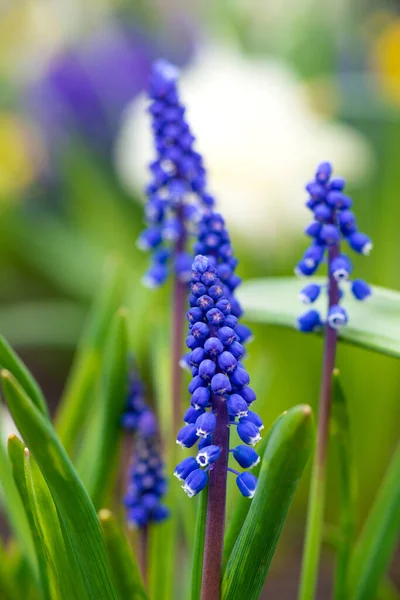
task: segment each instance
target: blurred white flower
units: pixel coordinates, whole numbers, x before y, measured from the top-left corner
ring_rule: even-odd
[[[291,231],[301,233],[301,226],[309,217],[303,203],[305,199],[304,185],[313,175],[317,164],[324,159],[334,163],[335,173],[347,177],[354,185],[365,176],[373,162],[371,150],[365,139],[355,130],[345,125],[331,122],[313,111],[304,88],[290,69],[282,63],[269,59],[242,56],[231,49],[210,48],[200,53],[192,66],[182,74],[180,87],[182,100],[187,107],[188,120],[194,134],[198,137],[197,150],[203,154],[209,173],[209,188],[216,196],[218,208],[226,218],[229,225],[261,249]],[[148,177],[145,167],[154,156],[149,118],[146,113],[146,101],[142,96],[130,106],[124,115],[115,154],[117,170],[123,183],[129,190],[142,189]]]

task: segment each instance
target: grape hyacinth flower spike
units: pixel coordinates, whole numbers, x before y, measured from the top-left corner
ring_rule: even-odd
[[[152,252],[152,263],[144,277],[144,283],[150,287],[160,287],[166,280],[171,271],[174,275],[172,330],[172,373],[173,423],[176,431],[179,426],[180,417],[181,379],[180,361],[182,352],[185,298],[191,271],[192,256],[188,251],[188,237],[194,233],[202,211],[213,206],[214,200],[206,191],[206,175],[201,155],[194,150],[195,139],[185,118],[185,107],[179,100],[178,85],[179,70],[172,64],[162,58],[153,64],[148,93],[150,99],[149,112],[151,116],[156,159],[150,164],[151,180],[146,190],[148,200],[145,208],[147,227],[138,238],[138,247]]]
[[[184,416],[186,424],[178,433],[177,443],[184,448],[193,448],[197,443],[198,449],[196,457],[188,457],[178,464],[174,474],[182,483],[182,487],[189,497],[197,496],[209,483],[208,494],[207,518],[203,572],[203,597],[217,597],[220,580],[225,513],[227,472],[235,473],[238,488],[245,497],[252,498],[256,490],[257,478],[246,470],[243,474],[227,466],[230,451],[241,468],[249,469],[258,463],[259,458],[253,447],[261,439],[260,431],[263,427],[262,420],[249,408],[257,396],[249,386],[250,378],[241,361],[245,351],[238,333],[238,319],[232,315],[230,302],[224,291],[225,287],[218,275],[218,266],[214,266],[215,261],[202,255],[196,255],[192,270],[188,313],[189,333],[186,342],[191,351],[189,357],[193,377],[188,388],[191,395],[191,404]],[[229,450],[230,429],[234,425],[243,444]]]
[[[162,502],[166,492],[166,483],[157,418],[146,402],[144,386],[135,373],[130,374],[127,404],[121,419],[122,428],[134,435],[134,444],[132,461],[128,473],[128,486],[124,500],[127,522],[130,527],[144,529],[149,523],[163,521],[168,517],[169,512]]]
[[[310,496],[299,600],[306,600],[314,596],[317,582],[318,561],[322,535],[326,474],[326,465],[332,397],[332,379],[335,366],[337,338],[339,329],[348,323],[347,311],[341,303],[344,285],[349,285],[352,295],[361,302],[371,295],[370,285],[360,279],[351,280],[353,268],[352,263],[343,248],[344,242],[358,254],[367,255],[373,247],[370,238],[358,230],[356,219],[352,209],[352,199],[344,193],[345,181],[339,177],[332,177],[332,166],[325,161],[318,166],[314,180],[305,186],[309,196],[306,206],[313,212],[313,220],[304,231],[313,240],[295,269],[296,274],[307,277],[312,276],[323,262],[327,263],[327,285],[320,285],[316,283],[307,284],[300,292],[299,297],[306,304],[312,304],[317,300],[323,290],[328,293],[326,318],[322,318],[318,310],[310,309],[298,318],[297,325],[299,330],[308,333],[325,326],[325,344],[320,397],[317,439]]]
[[[144,282],[150,287],[158,287],[165,282],[172,269],[181,283],[187,283],[190,278],[192,255],[186,251],[187,237],[193,231],[202,209],[214,205],[214,199],[205,192],[206,176],[201,155],[194,150],[195,139],[185,118],[185,108],[180,101],[177,87],[179,75],[179,69],[164,59],[160,59],[153,64],[148,93],[150,100],[149,112],[151,116],[156,158],[150,165],[151,180],[146,189],[147,201],[145,210],[147,226],[138,239],[138,247],[152,252],[152,263],[144,278]]]
[[[355,216],[351,209],[352,199],[344,193],[345,181],[339,177],[332,178],[332,166],[328,163],[321,163],[318,168],[314,180],[305,186],[309,196],[306,206],[312,211],[314,220],[307,226],[305,233],[313,240],[297,265],[295,273],[300,276],[309,277],[315,274],[322,263],[326,260],[328,267],[328,285],[324,286],[314,283],[305,285],[299,295],[300,300],[307,305],[314,303],[320,296],[323,289],[328,291],[329,300],[326,321],[331,329],[338,330],[348,322],[347,311],[340,304],[342,293],[341,286],[347,282],[354,297],[362,302],[371,294],[370,286],[364,281],[360,279],[351,280],[352,263],[341,247],[343,242],[347,242],[351,249],[357,253],[367,255],[373,247],[370,238],[358,230]],[[304,332],[311,332],[323,326],[324,320],[316,309],[310,309],[299,317],[297,323],[298,329]]]

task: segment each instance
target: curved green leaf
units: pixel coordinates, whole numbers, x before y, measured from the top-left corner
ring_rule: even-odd
[[[356,301],[349,293],[346,297],[346,309],[350,315],[349,324],[341,330],[339,340],[348,343],[400,358],[400,293],[379,287],[373,287],[373,295],[364,302]],[[295,327],[297,318],[302,311],[302,306],[297,297],[304,284],[297,278],[275,278],[246,281],[239,289],[239,299],[245,309],[247,318],[254,321],[291,328]],[[322,297],[316,304],[317,308],[321,306],[321,315],[325,310]],[[314,278],[315,283],[324,283],[323,279]]]
[[[34,546],[27,517],[24,508],[24,498],[20,493],[18,487],[18,483],[15,478],[15,474],[10,466],[6,451],[1,440],[0,443],[0,483],[3,493],[3,507],[8,518],[12,530],[17,540],[22,552],[27,559],[31,573],[35,576],[37,575],[37,566]]]
[[[87,593],[98,600],[117,600],[117,595],[112,581],[103,534],[94,508],[72,464],[60,442],[51,424],[41,413],[8,371],[3,370],[1,376],[4,394],[12,416],[17,426],[44,476],[65,527],[62,533],[67,532],[79,560],[79,564]]]
[[[48,579],[50,594],[50,598],[55,597],[60,600],[81,600],[88,599],[79,571],[73,573],[65,545],[61,527],[56,508],[47,485],[38,467],[28,449],[24,449],[24,466],[26,487],[33,517],[34,533],[37,540],[36,544],[41,546],[41,550],[45,558],[46,572]]]
[[[206,519],[208,495],[205,490],[204,493],[201,493],[197,501],[197,511],[194,542],[194,548],[192,560],[191,598],[191,600],[200,600],[201,591],[203,560],[206,524]]]
[[[314,444],[314,430],[312,412],[309,406],[297,406],[288,411],[281,419],[279,424],[273,431],[262,460],[257,490],[244,523],[231,554],[223,576],[221,600],[237,600],[243,598],[247,600],[257,600],[267,575],[288,510],[299,481]]]
[[[400,444],[399,444],[392,459],[383,481],[379,489],[375,500],[354,551],[351,563],[351,600],[373,600],[376,596],[378,587],[388,569],[392,557],[400,536]]]
[[[339,463],[340,483],[340,527],[339,542],[337,550],[337,560],[334,587],[334,599],[339,600],[349,597],[349,571],[351,554],[354,542],[356,501],[356,480],[354,464],[351,448],[351,442],[350,425],[346,398],[339,377],[339,371],[335,370],[333,374],[333,398],[331,424],[331,432],[336,442]]]
[[[49,417],[47,403],[39,386],[28,369],[4,338],[3,336],[0,336],[0,367],[9,370],[15,378],[20,384],[28,395],[45,416]]]
[[[120,308],[112,321],[106,343],[102,364],[100,382],[94,413],[91,426],[86,429],[87,434],[84,439],[80,452],[78,464],[78,471],[81,475],[87,490],[95,506],[99,507],[102,503],[119,448],[119,441],[122,431],[120,423],[120,418],[126,402],[128,379],[128,336],[127,313],[126,309]]]
[[[233,548],[242,528],[251,505],[247,498],[241,495],[236,500],[235,508],[226,533],[224,543],[224,550],[223,563],[226,565]],[[276,419],[263,438],[258,450],[260,457],[264,455],[267,445],[274,430],[286,413],[286,411]],[[258,477],[261,466],[261,461],[256,467],[251,470],[253,474]]]
[[[114,516],[108,509],[103,509],[99,511],[99,520],[103,529],[114,579],[115,585],[119,592],[121,599],[134,600],[147,600],[147,595],[142,580],[138,565],[127,537]]]

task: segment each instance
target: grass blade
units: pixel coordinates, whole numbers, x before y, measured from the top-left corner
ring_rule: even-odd
[[[142,580],[138,565],[127,537],[115,518],[111,512],[106,509],[99,510],[99,518],[103,530],[115,584],[121,599],[134,600],[147,600],[147,595]]]
[[[197,503],[197,512],[195,532],[194,543],[194,550],[192,560],[192,569],[191,592],[191,600],[200,600],[202,577],[204,546],[206,523],[207,501],[208,496],[205,490],[199,497]]]
[[[46,569],[49,581],[50,598],[55,597],[61,600],[73,599],[78,600],[88,599],[79,572],[73,572],[70,565],[58,516],[51,494],[43,477],[28,449],[24,449],[24,463],[25,479],[30,507],[33,517],[34,533],[37,540],[37,546],[41,545],[41,551],[45,557]]]
[[[40,582],[41,591],[37,593],[45,598],[49,598],[50,594],[46,558],[42,546],[36,533],[36,529],[25,478],[24,457],[24,444],[14,435],[10,435],[8,442],[8,453],[14,479],[20,495],[25,510],[33,540],[34,548],[34,552],[36,552],[37,564],[34,574],[38,587]],[[15,569],[17,581],[21,579],[20,566],[22,571],[24,570],[24,564],[18,555],[14,559],[16,564]],[[38,569],[38,576],[35,574]]]
[[[61,444],[51,424],[40,412],[9,372],[3,370],[1,374],[4,395],[13,418],[20,432],[31,451],[44,477],[53,497],[77,555],[88,595],[99,600],[117,600],[117,596],[111,577],[104,539],[95,510],[71,462]]]
[[[363,529],[355,547],[351,563],[351,600],[373,600],[376,596],[378,587],[388,569],[391,559],[400,535],[400,444],[399,444],[392,459]]]
[[[3,490],[4,502],[4,508],[13,532],[24,555],[28,563],[32,575],[37,577],[37,565],[34,545],[27,516],[24,509],[25,500],[18,488],[18,483],[9,462],[2,440],[0,442],[0,482]]]
[[[68,453],[71,454],[77,439],[78,434],[92,405],[91,401],[96,381],[99,375],[102,355],[102,351],[109,324],[115,311],[120,303],[123,294],[124,276],[122,265],[118,260],[110,260],[106,266],[102,287],[93,305],[79,345],[78,351],[61,401],[56,419],[56,426],[60,439]]]
[[[4,338],[3,336],[0,336],[0,367],[9,371],[20,384],[26,393],[38,408],[45,416],[49,417],[47,403],[39,386],[28,369]]]
[[[86,488],[95,506],[99,507],[102,503],[119,448],[119,439],[122,433],[120,422],[120,417],[126,402],[128,381],[128,336],[127,311],[121,307],[113,318],[107,340],[101,370],[101,386],[98,392],[98,403],[96,407],[92,430],[88,431],[80,452],[81,460],[78,464],[78,472],[82,473]]]
[[[336,438],[338,454],[340,479],[340,513],[339,544],[337,550],[337,560],[334,587],[334,600],[340,600],[349,597],[349,568],[355,533],[356,487],[354,466],[352,458],[351,445],[350,426],[346,399],[339,378],[339,373],[336,369],[333,374],[333,388],[332,423],[331,432]]]
[[[248,499],[240,495],[237,499],[235,507],[224,541],[224,549],[223,564],[226,566],[233,548],[242,528],[251,505]],[[287,413],[284,413],[277,418],[263,438],[258,451],[260,456],[263,456],[272,433],[283,417]],[[251,472],[258,477],[261,465],[260,462]]]
[[[297,406],[288,411],[281,419],[280,423],[273,431],[262,460],[257,491],[251,505],[244,524],[236,541],[223,576],[221,599],[226,600],[235,600],[241,598],[248,600],[257,600],[267,575],[288,510],[295,491],[314,444],[314,429],[311,409],[307,406]]]

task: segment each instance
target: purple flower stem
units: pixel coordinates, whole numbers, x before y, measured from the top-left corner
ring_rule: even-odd
[[[326,461],[327,448],[332,397],[332,376],[335,365],[337,338],[337,330],[326,324],[325,331],[325,340],[324,357],[320,395],[317,446],[316,458],[320,468],[324,469]],[[330,274],[328,287],[329,309],[333,306],[339,304],[339,289],[338,284],[334,277]],[[339,244],[331,246],[328,251],[328,269],[333,260],[339,255]]]
[[[332,396],[332,378],[335,365],[337,338],[337,331],[326,323],[325,329],[325,341],[321,388],[320,395],[316,450],[312,472],[306,531],[299,596],[299,600],[313,600],[317,586],[319,560],[322,536],[325,502],[326,472],[326,462],[329,434],[329,424],[331,412]],[[339,303],[339,285],[333,276],[329,274],[328,293],[328,300],[329,308]],[[330,263],[340,254],[339,243],[328,248],[328,270],[330,274]]]
[[[178,279],[180,278],[175,273],[173,287],[172,340],[172,414],[173,432],[175,436],[180,427],[181,415],[182,370],[179,363],[182,356],[183,348],[183,340],[185,320],[185,307],[187,292],[187,285]],[[185,250],[186,238],[185,226],[183,226],[182,231],[176,243],[175,252],[177,254]],[[183,225],[183,207],[181,206],[177,211],[177,215],[181,220]]]
[[[229,433],[227,404],[224,396],[212,395],[212,406],[216,416],[216,425],[213,436],[213,444],[220,446],[222,452],[210,472],[208,491],[208,497],[203,565],[202,579],[201,600],[219,600],[222,569],[222,558],[225,523],[226,495],[227,473],[229,450]]]
[[[144,585],[147,587],[148,563],[148,524],[139,529],[139,540],[138,557],[139,567],[141,572]]]

